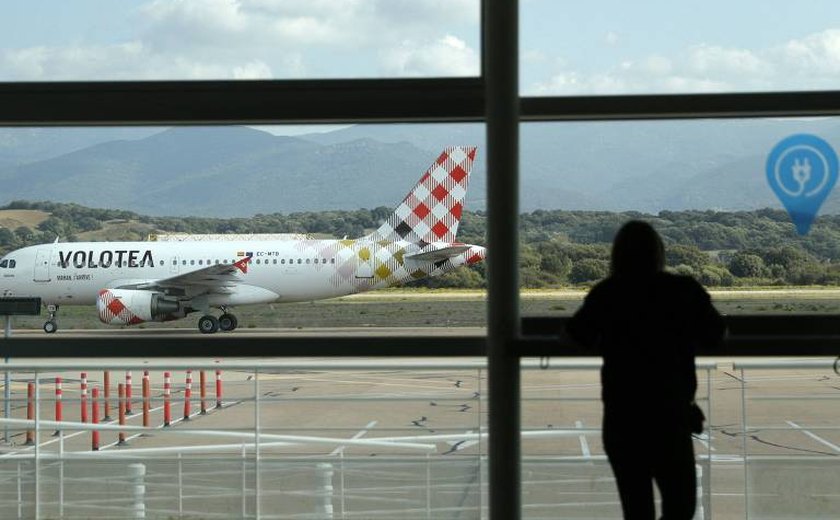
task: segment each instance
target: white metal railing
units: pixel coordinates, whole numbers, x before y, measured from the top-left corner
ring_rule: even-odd
[[[374,403],[402,405],[432,399],[436,406],[473,405],[480,411],[484,405],[484,359],[449,360],[327,359],[317,361],[288,359],[211,362],[206,360],[144,361],[105,360],[68,362],[17,360],[5,364],[14,381],[32,380],[35,388],[34,420],[8,416],[0,421],[10,431],[33,430],[33,446],[8,445],[0,454],[0,517],[27,518],[94,516],[150,518],[198,515],[210,518],[236,516],[271,518],[444,517],[458,513],[481,517],[486,516],[486,431],[481,411],[466,422],[424,433],[393,430],[396,434],[370,435],[373,422],[354,436],[344,436],[346,426],[311,434],[289,433],[261,423],[279,406],[298,404],[316,409],[322,401],[361,407]],[[230,403],[253,407],[248,424],[201,428],[199,421],[174,427],[84,423],[46,419],[45,374],[105,370],[220,370],[241,375]],[[716,414],[712,375],[726,372],[738,377],[724,379],[740,386],[740,452],[716,453],[711,429],[697,439],[705,450],[698,452],[701,497],[700,518],[714,517],[712,475],[718,465],[742,464],[743,518],[749,518],[753,502],[751,464],[827,464],[824,471],[840,473],[840,440],[837,414],[821,417],[821,423],[809,424],[792,417],[782,424],[761,425],[749,419],[750,403],[799,401],[832,402],[838,395],[778,394],[750,395],[748,371],[805,370],[832,374],[834,359],[700,359],[696,365],[705,375],[705,395],[698,396],[705,406],[709,425]],[[438,391],[393,395],[264,395],[260,388],[283,374],[316,373],[325,380],[355,371],[381,374],[430,372],[470,377],[477,394],[467,400]],[[600,435],[600,428],[578,422],[567,427],[539,428],[523,422],[522,445],[538,447],[580,439],[582,454],[533,455],[523,448],[523,470],[552,463],[554,468],[594,468],[587,481],[604,489],[591,506],[615,513],[617,499],[604,455],[590,452],[586,438]],[[824,448],[823,452],[798,456],[751,452],[750,437],[755,431],[784,434],[795,432]],[[594,373],[601,361],[593,358],[557,359],[546,360],[522,359],[522,370],[531,374],[559,371]],[[165,445],[128,448],[104,443],[98,452],[79,442],[93,431],[115,435],[120,432],[166,440]],[[589,395],[531,396],[525,387],[523,402],[543,407],[562,402],[597,408],[597,385],[588,387]],[[535,500],[524,500],[524,516],[536,518],[558,503]],[[523,478],[524,489],[564,485],[549,471],[545,480]],[[202,496],[207,503],[238,504],[235,512],[197,506],[195,496]],[[277,512],[277,503],[309,503],[309,509]],[[277,489],[274,481],[307,483],[303,488]],[[376,462],[349,452],[355,450],[377,450]],[[456,489],[464,496],[454,505],[449,502]],[[96,492],[104,487],[120,488],[120,493]],[[292,425],[283,429],[305,431],[311,429]],[[558,505],[573,509],[573,500]],[[81,482],[92,490],[80,491]]]

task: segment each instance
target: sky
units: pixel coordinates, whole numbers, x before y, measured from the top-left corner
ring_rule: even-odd
[[[171,79],[228,79],[453,76],[476,76],[480,71],[479,0],[120,0],[30,0],[4,4],[0,18],[0,81]],[[544,0],[520,0],[521,94],[547,95],[804,90],[836,88],[840,81],[840,2],[833,0],[694,1]]]

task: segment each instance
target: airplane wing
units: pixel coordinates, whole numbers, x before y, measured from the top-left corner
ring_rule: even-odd
[[[455,245],[446,247],[430,251],[418,253],[410,255],[406,255],[405,258],[409,260],[424,262],[436,262],[448,259],[462,254],[470,249],[471,245]]]
[[[204,268],[168,278],[161,279],[138,283],[126,284],[115,287],[119,289],[150,290],[185,289],[188,287],[195,288],[206,288],[207,292],[211,292],[234,286],[242,280],[237,273],[246,273],[252,257],[246,257],[234,263],[211,265]]]

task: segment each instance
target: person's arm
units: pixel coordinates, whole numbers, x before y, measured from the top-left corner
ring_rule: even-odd
[[[719,346],[726,335],[727,330],[726,323],[723,317],[712,304],[710,296],[703,287],[697,284],[699,290],[698,299],[700,304],[697,311],[699,340],[701,348],[714,348]]]
[[[601,332],[599,322],[602,319],[597,288],[594,288],[587,296],[582,305],[570,319],[566,322],[566,326],[560,333],[560,339],[561,343],[568,343],[589,352],[595,352],[597,348]]]

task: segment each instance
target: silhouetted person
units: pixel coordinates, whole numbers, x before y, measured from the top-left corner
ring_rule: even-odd
[[[662,519],[692,519],[696,506],[696,486],[695,463],[691,432],[702,428],[702,413],[693,403],[697,385],[694,359],[696,346],[718,344],[725,331],[725,325],[702,286],[692,278],[664,272],[664,248],[661,239],[649,224],[631,220],[620,229],[613,243],[610,276],[593,287],[581,307],[567,324],[566,334],[578,343],[602,356],[603,443],[616,479],[625,519],[653,519],[655,515],[653,481],[658,485],[662,499]]]

